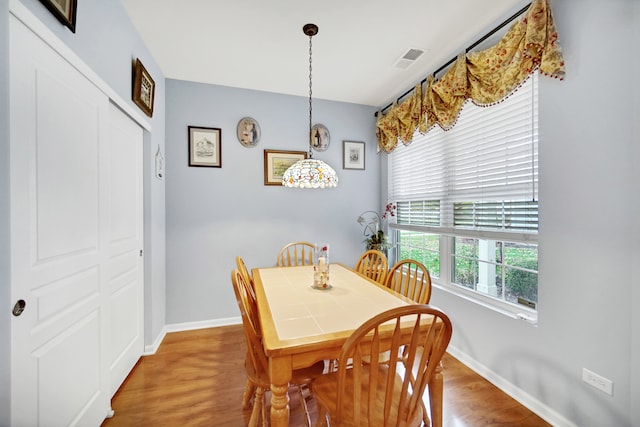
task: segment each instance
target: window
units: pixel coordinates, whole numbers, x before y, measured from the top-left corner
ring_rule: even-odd
[[[516,91],[501,103],[490,107],[478,107],[469,102],[465,105],[455,126],[446,133],[437,127],[424,135],[416,134],[410,146],[399,145],[389,157],[389,199],[397,204],[397,220],[392,227],[397,259],[411,258],[419,260],[428,267],[434,283],[459,294],[510,313],[534,317],[537,303],[538,271],[537,233],[538,229],[538,129],[537,76],[536,72]]]

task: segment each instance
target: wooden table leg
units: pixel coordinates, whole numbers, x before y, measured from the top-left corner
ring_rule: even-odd
[[[290,410],[289,403],[289,397],[287,393],[292,374],[291,359],[287,357],[278,358],[277,356],[270,359],[270,377],[272,382],[271,387],[272,396],[271,401],[270,418],[272,427],[288,427],[289,423],[289,414]]]
[[[428,385],[430,402],[431,422],[431,427],[442,427],[443,417],[443,384],[442,363],[439,363]]]

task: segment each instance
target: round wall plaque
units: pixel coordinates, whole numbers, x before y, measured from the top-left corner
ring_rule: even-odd
[[[261,134],[260,127],[256,120],[250,117],[244,117],[238,122],[237,129],[237,135],[238,139],[243,146],[248,147],[253,147],[258,144]]]
[[[311,145],[314,150],[319,151],[325,151],[329,147],[330,141],[330,134],[328,129],[324,125],[320,124],[316,124],[312,127],[311,134]]]

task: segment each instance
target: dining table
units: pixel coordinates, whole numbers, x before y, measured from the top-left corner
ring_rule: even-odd
[[[270,419],[272,427],[289,426],[289,409],[288,391],[293,370],[310,366],[320,360],[336,360],[345,342],[354,331],[367,320],[384,311],[415,302],[383,286],[350,268],[338,263],[331,263],[328,287],[320,289],[314,287],[314,269],[313,265],[288,267],[269,267],[252,269],[264,350],[268,358],[271,395]],[[442,403],[443,381],[442,372],[439,368],[429,382],[429,401],[432,426],[442,426]]]

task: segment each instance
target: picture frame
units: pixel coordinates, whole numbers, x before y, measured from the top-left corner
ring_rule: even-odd
[[[343,169],[365,170],[365,143],[357,141],[351,141],[343,140]]]
[[[243,146],[248,148],[253,147],[257,145],[260,139],[261,135],[261,130],[259,125],[257,121],[251,117],[244,117],[238,122],[237,129],[237,137],[239,141]]]
[[[284,173],[291,165],[299,160],[306,159],[309,153],[302,151],[274,150],[266,149],[264,151],[264,186],[282,186],[282,177]]]
[[[136,59],[133,72],[134,77],[133,80],[133,88],[132,99],[134,102],[147,116],[152,117],[154,108],[155,88],[155,82],[142,63],[140,59]]]
[[[221,159],[221,128],[200,127],[194,126],[188,126],[189,167],[210,167],[219,168],[222,166]]]
[[[75,34],[76,22],[77,0],[39,0],[61,23],[69,28]]]

